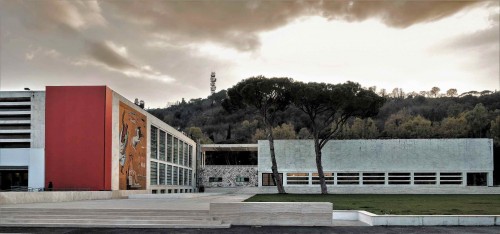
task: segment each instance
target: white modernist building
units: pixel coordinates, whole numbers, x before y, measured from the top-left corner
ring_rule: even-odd
[[[44,171],[45,121],[45,92],[41,91],[2,91],[0,94],[0,190],[9,189],[19,187],[40,188],[44,187]]]
[[[332,140],[322,149],[322,163],[327,185],[331,186],[344,185],[360,186],[369,185],[416,185],[414,186],[425,185],[467,186],[471,185],[488,186],[493,186],[493,140],[489,139],[391,139],[387,140]],[[318,186],[319,182],[315,160],[313,140],[275,140],[275,146],[276,158],[280,175],[285,186]],[[258,170],[259,186],[274,186],[271,168],[271,161],[268,141],[258,141]]]

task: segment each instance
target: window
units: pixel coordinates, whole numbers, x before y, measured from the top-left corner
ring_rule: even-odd
[[[160,136],[159,140],[160,138],[159,145],[159,159],[165,161],[165,132],[160,130]]]
[[[160,162],[159,177],[159,184],[161,185],[165,185],[165,164],[161,163]]]
[[[183,148],[184,144],[182,140],[181,142],[179,139],[179,160],[178,164],[183,165],[184,151],[184,146]]]
[[[385,184],[385,173],[363,173],[362,176],[363,180],[363,184],[365,185],[382,184],[382,185]]]
[[[152,190],[152,194],[157,194],[157,190]]]
[[[150,142],[151,146],[151,158],[157,159],[158,149],[158,145],[157,147],[158,141],[158,130],[156,127],[152,126],[151,127],[151,138]]]
[[[188,182],[189,184],[187,185],[192,186],[192,170],[188,170],[188,175],[189,177]]]
[[[467,173],[467,185],[470,186],[487,186],[487,173]]]
[[[324,172],[325,179],[325,183],[328,184],[334,184],[334,173]],[[313,173],[312,176],[312,184],[320,184],[319,175],[318,173]]]
[[[167,183],[165,184],[169,185],[172,185],[172,167],[171,165],[167,165]]]
[[[184,173],[183,168],[179,168],[179,185],[184,185]]]
[[[414,184],[436,184],[436,173],[430,172],[415,172],[414,175]]]
[[[189,146],[189,150],[188,167],[192,167],[192,158],[193,152],[192,153],[193,149],[193,148],[190,144]]]
[[[173,158],[173,163],[179,164],[178,163],[178,151],[179,153],[178,144],[178,140],[175,136],[173,140],[174,141],[174,145]]]
[[[174,166],[173,169],[173,185],[178,185],[178,167]]]
[[[442,172],[444,173],[440,173],[440,184],[462,184],[462,173],[458,172]]]
[[[276,181],[273,175],[273,173],[262,173],[262,186],[276,186]],[[283,173],[279,173],[279,175],[282,182],[283,180]]]
[[[151,167],[150,174],[150,184],[153,185],[157,185],[158,180],[157,176],[158,177],[157,171],[158,165],[159,164],[155,162],[151,162],[151,164],[150,169]]]
[[[161,194],[165,194],[166,189],[165,191],[165,189],[161,189],[160,192]]]
[[[189,185],[188,181],[189,183],[188,169],[185,168],[184,171],[184,185]]]
[[[236,182],[249,182],[249,177],[243,177],[240,176],[236,177]]]
[[[287,185],[305,185],[309,184],[309,173],[287,173]]]
[[[352,185],[359,184],[359,173],[337,173],[337,184],[342,185]]]
[[[388,184],[410,184],[411,182],[411,177],[409,172],[398,172],[396,173],[388,173]]]
[[[209,177],[209,182],[222,182],[222,177]]]
[[[189,151],[188,144],[186,143],[184,143],[184,158],[183,165],[187,166],[188,164],[188,155],[189,157],[188,149]]]
[[[173,138],[171,134],[167,134],[167,153],[166,151],[167,160],[168,162],[172,162],[172,144]]]

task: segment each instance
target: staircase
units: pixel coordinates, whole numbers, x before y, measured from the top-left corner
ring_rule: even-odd
[[[231,224],[223,224],[222,221],[211,218],[207,210],[156,210],[134,209],[58,209],[36,208],[0,208],[0,227],[73,227],[116,228],[229,228]]]

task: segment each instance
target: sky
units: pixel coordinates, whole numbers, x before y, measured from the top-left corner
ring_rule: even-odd
[[[436,85],[442,92],[455,87],[459,92],[490,90],[500,90],[500,52],[499,1],[312,1],[211,1],[109,0],[103,1],[81,0],[38,0],[34,1],[12,0],[0,0],[0,90],[21,90],[27,86],[32,90],[44,90],[45,86],[64,85],[106,85],[130,100],[143,99],[149,108],[164,107],[169,103],[184,99],[205,98],[210,95],[210,72],[215,71],[217,78],[217,91],[231,87],[243,79],[260,75],[268,77],[289,77],[299,81],[337,83],[355,81],[365,87],[376,86],[378,90],[400,88],[407,92],[427,91]]]

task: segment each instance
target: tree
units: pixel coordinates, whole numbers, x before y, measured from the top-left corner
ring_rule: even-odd
[[[464,115],[462,115],[458,117],[448,117],[442,120],[440,125],[439,128],[438,135],[445,138],[459,138],[466,137],[468,133],[469,129],[468,130],[467,120],[466,120]]]
[[[490,130],[491,134],[492,139],[493,137],[494,145],[498,146],[499,144],[500,146],[500,115],[495,118],[495,119],[491,121],[491,128]]]
[[[457,89],[452,88],[452,89],[447,90],[446,95],[449,97],[456,97],[458,94]]]
[[[274,139],[297,139],[293,124],[288,124],[284,123],[283,125],[277,126],[272,129],[273,133]],[[257,140],[262,140],[267,139],[267,135],[265,131],[261,129],[257,129],[254,134],[252,138],[253,143],[259,141]]]
[[[430,138],[432,135],[432,125],[431,127],[432,122],[429,120],[419,115],[412,117],[407,121],[401,124],[400,129],[403,138]]]
[[[321,194],[328,194],[322,164],[322,149],[328,142],[339,134],[341,128],[350,117],[363,117],[372,116],[378,113],[379,108],[383,105],[384,99],[373,92],[373,91],[362,89],[358,83],[349,82],[335,85],[322,83],[310,83],[294,82],[292,88],[292,98],[294,105],[306,114],[308,118],[308,122],[307,126],[313,137],[317,169],[321,187]]]
[[[434,96],[435,97],[437,97],[438,93],[439,95],[440,89],[439,87],[432,87],[432,90],[431,88],[430,94]]]
[[[270,147],[270,152],[272,164],[272,171],[274,179],[275,179],[278,191],[281,194],[285,193],[283,185],[278,173],[278,166],[276,160],[274,148],[274,138],[272,129],[275,124],[277,113],[286,109],[287,109],[291,101],[290,96],[291,98],[290,88],[293,81],[288,78],[274,78],[268,79],[263,76],[259,76],[246,79],[241,81],[227,91],[228,96],[222,103],[224,108],[228,111],[232,111],[236,109],[242,109],[251,106],[257,109],[259,114],[263,120]]]
[[[487,127],[489,123],[488,118],[488,112],[486,108],[484,107],[482,103],[478,103],[474,108],[473,110],[467,112],[465,116],[466,119],[471,132],[473,137],[483,137],[484,135],[485,128]]]
[[[304,127],[300,129],[298,135],[297,134],[298,139],[311,139],[311,134],[308,129]]]
[[[210,144],[214,142],[204,134],[203,134],[201,129],[198,127],[189,127],[187,131],[187,132],[190,137],[191,138],[196,141],[199,140],[201,144]]]

